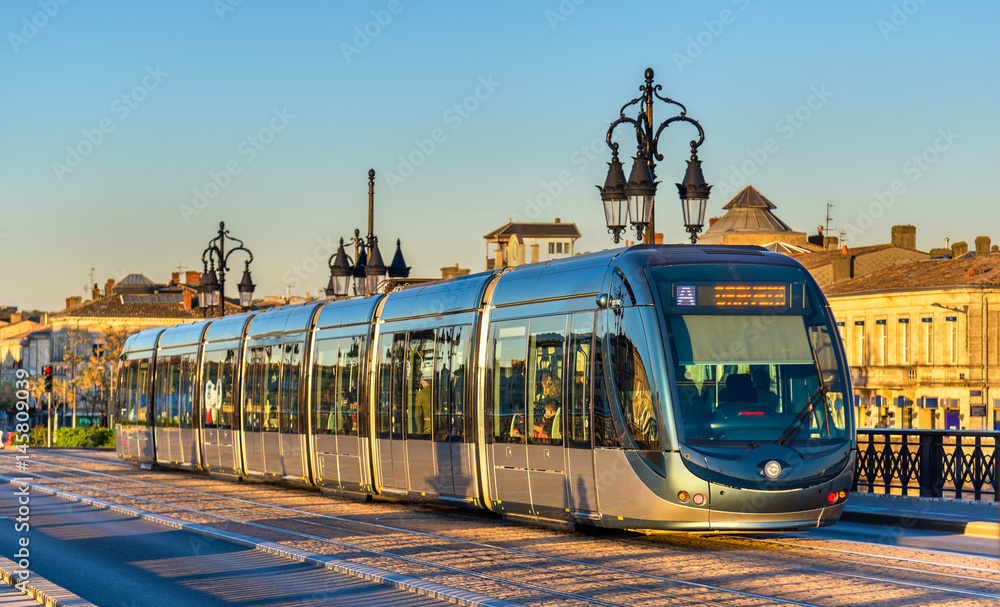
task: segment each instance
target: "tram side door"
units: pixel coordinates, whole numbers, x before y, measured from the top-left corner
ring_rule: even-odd
[[[571,376],[568,387],[569,391],[566,414],[566,441],[571,510],[575,517],[599,521],[592,435],[593,437],[592,394],[595,375],[603,371],[594,364],[594,312],[572,314],[571,320],[568,355],[566,365]]]
[[[436,382],[436,394],[434,404],[434,436],[437,470],[435,484],[440,495],[467,498],[473,480],[469,478],[470,463],[465,440],[465,392],[466,345],[470,327],[462,326],[438,328],[434,375]]]
[[[530,514],[531,507],[526,438],[526,401],[527,319],[495,322],[490,333],[493,346],[492,369],[492,385],[488,387],[492,403],[492,472],[496,499],[501,513]]]
[[[383,335],[380,340],[379,360],[380,364],[379,374],[377,424],[379,467],[383,488],[393,489],[403,491],[407,490],[405,443],[403,437],[403,405],[407,347],[406,332]]]

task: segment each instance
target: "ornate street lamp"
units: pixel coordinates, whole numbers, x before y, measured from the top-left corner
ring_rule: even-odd
[[[399,241],[397,239],[397,250],[391,268],[386,268],[378,246],[378,239],[373,230],[374,204],[374,189],[375,169],[369,169],[369,182],[368,231],[367,237],[362,237],[359,229],[354,229],[354,236],[348,240],[355,248],[355,261],[353,265],[343,249],[344,242],[342,238],[338,251],[327,261],[331,271],[331,277],[325,292],[329,296],[343,297],[347,295],[348,285],[352,278],[354,283],[354,295],[359,296],[374,295],[385,281],[387,275],[394,277],[396,273],[405,272],[404,277],[408,276],[409,270],[402,258]]]
[[[225,227],[225,223],[220,221],[218,236],[210,241],[207,248],[203,251],[202,258],[204,271],[198,287],[203,299],[201,304],[207,313],[212,307],[217,307],[218,316],[225,316],[225,276],[228,269],[228,260],[230,255],[237,251],[244,251],[250,258],[246,261],[242,279],[238,286],[240,294],[240,305],[245,309],[251,305],[253,292],[255,287],[250,276],[249,266],[253,259],[252,252],[246,249],[242,240],[229,236],[229,232]],[[238,243],[236,247],[226,250],[225,243],[226,239]],[[216,262],[219,268],[218,277],[215,272]]]
[[[344,249],[344,241],[342,237],[336,253],[328,259],[328,265],[330,269],[331,275],[329,283],[325,290],[327,297],[345,297],[347,296],[352,274],[351,263]]]
[[[663,161],[663,155],[658,152],[659,137],[664,129],[675,122],[688,122],[697,129],[699,138],[690,142],[692,159],[688,161],[688,172],[682,185],[678,185],[682,202],[686,227],[694,242],[703,225],[704,209],[710,187],[704,183],[696,150],[704,141],[704,131],[697,121],[686,116],[686,108],[681,104],[658,94],[662,86],[653,84],[653,69],[645,70],[645,84],[640,87],[641,95],[623,106],[620,111],[620,117],[610,125],[606,140],[613,153],[604,187],[598,186],[605,209],[606,224],[615,242],[619,242],[627,220],[635,229],[637,238],[648,244],[655,242],[654,205],[657,184],[655,171],[656,161]],[[618,152],[618,144],[612,141],[613,130],[623,122],[633,126],[637,138],[638,148],[629,178],[626,183]],[[658,125],[654,132],[653,105],[655,99],[680,107],[681,112]],[[639,104],[639,114],[635,119],[625,116],[626,107]]]
[[[365,272],[367,287],[365,292],[369,295],[376,293],[380,283],[385,280],[386,274],[386,269],[379,250],[376,237],[369,235],[369,248],[371,252],[365,267]]]
[[[249,269],[249,262],[246,262],[244,271],[240,283],[238,283],[239,298],[241,307],[245,309],[249,308],[252,304],[252,298],[255,287],[252,281]]]
[[[406,265],[401,249],[401,241],[397,238],[397,247],[392,261],[390,265],[387,269],[387,274],[390,279],[405,279],[409,277],[410,267]]]
[[[697,243],[697,235],[701,230],[704,224],[704,219],[709,193],[711,186],[706,183],[701,169],[701,162],[694,151],[691,160],[687,161],[688,167],[682,184],[676,184],[681,199],[684,219],[685,228],[690,234],[692,244]]]
[[[206,311],[217,305],[219,292],[219,283],[215,271],[213,259],[211,268],[202,273],[198,289],[200,296],[200,304]]]

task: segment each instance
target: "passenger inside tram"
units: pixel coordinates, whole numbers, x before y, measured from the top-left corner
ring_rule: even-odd
[[[536,438],[543,438],[547,439],[556,438],[554,434],[554,424],[558,422],[559,404],[556,398],[548,398],[543,401],[544,412],[542,416],[536,419],[533,428],[533,436]]]

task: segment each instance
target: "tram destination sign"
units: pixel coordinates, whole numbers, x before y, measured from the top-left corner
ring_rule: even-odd
[[[711,284],[675,284],[674,299],[674,306],[738,307],[788,307],[789,303],[788,292],[788,285],[784,284],[709,283]]]

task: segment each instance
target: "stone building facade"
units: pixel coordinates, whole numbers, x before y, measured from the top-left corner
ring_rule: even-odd
[[[487,248],[486,270],[569,257],[573,255],[575,242],[582,236],[574,223],[562,223],[559,217],[552,223],[520,223],[510,222],[484,236]]]
[[[885,267],[860,277],[824,287],[843,338],[852,377],[859,425],[930,429],[1000,430],[1000,255],[990,254],[980,257],[933,259]]]

